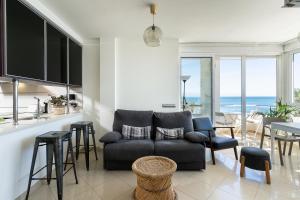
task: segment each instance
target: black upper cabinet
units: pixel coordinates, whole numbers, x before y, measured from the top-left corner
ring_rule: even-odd
[[[49,24],[47,24],[47,81],[55,82],[60,83],[67,83],[67,37],[60,32],[52,26]]]
[[[7,75],[17,76],[26,78],[44,80],[44,20],[37,15],[17,0],[6,0],[7,32]]]
[[[80,46],[70,39],[69,40],[69,83],[70,85],[74,85],[81,86],[82,84],[82,47]]]
[[[5,76],[29,79],[35,80],[48,81],[52,83],[68,84],[76,86],[82,86],[82,47],[72,40],[65,34],[58,30],[49,23],[46,23],[46,19],[43,19],[42,14],[37,14],[18,0],[0,0],[0,76]],[[6,34],[5,31],[5,18],[6,20]],[[6,7],[3,6],[6,1]],[[4,14],[6,10],[6,19]],[[7,56],[5,60],[5,55]]]

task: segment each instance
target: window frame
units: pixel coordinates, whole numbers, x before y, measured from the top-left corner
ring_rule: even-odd
[[[300,49],[298,49],[296,50],[291,52],[290,57],[291,55],[291,61],[290,76],[291,84],[290,82],[291,86],[290,88],[291,92],[291,102],[296,105],[300,105],[300,102],[296,102],[295,99],[294,91],[295,89],[295,72],[294,74],[295,68],[295,54],[300,54]]]

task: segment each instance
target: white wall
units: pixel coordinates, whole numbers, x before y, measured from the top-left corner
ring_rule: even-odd
[[[169,40],[165,39],[160,47],[155,48],[146,46],[141,38],[136,39],[120,38],[118,41],[117,55],[116,86],[116,107],[122,109],[148,110],[161,111],[176,111],[179,107],[180,71],[178,53],[178,41],[170,39]],[[172,109],[162,108],[162,104],[173,104],[177,107]]]
[[[100,38],[100,95],[100,116],[101,136],[112,129],[114,111],[116,107],[115,102],[116,90],[115,85],[116,79],[115,75],[116,67],[116,38]]]
[[[99,134],[100,130],[100,92],[99,88],[100,80],[99,74],[100,69],[99,64],[100,66],[99,51],[99,39],[95,43],[83,45],[83,89],[82,87],[83,93],[83,111],[85,120],[93,121],[93,123],[96,133],[97,142],[101,134]]]
[[[166,111],[178,111],[180,104],[180,80],[179,51],[178,40],[172,39],[164,39],[161,46],[155,48],[146,46],[141,38],[100,38],[100,45],[100,111],[101,135],[112,129],[113,118],[113,114],[116,109],[149,110],[168,112]],[[162,108],[162,104],[174,104],[176,108]]]

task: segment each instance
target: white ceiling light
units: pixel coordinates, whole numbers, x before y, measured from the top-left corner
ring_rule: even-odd
[[[154,15],[156,15],[157,8],[155,4],[151,4],[150,7],[150,11],[153,16],[153,25],[147,28],[144,32],[143,38],[146,45],[152,47],[156,47],[160,46],[161,42],[162,34],[162,32],[160,28],[154,25]]]

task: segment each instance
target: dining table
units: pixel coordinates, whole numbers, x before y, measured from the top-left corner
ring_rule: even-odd
[[[272,122],[271,125],[271,159],[272,163],[275,163],[275,139],[278,133],[278,131],[281,131],[280,135],[281,134],[288,136],[286,135],[292,135],[292,134],[300,136],[300,122]]]

